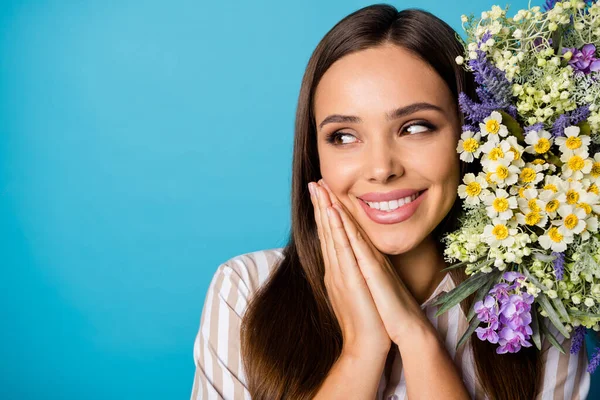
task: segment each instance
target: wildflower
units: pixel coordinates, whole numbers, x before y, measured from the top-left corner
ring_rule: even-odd
[[[590,137],[586,135],[579,135],[581,129],[577,126],[570,126],[566,128],[565,127],[564,132],[565,136],[556,138],[555,142],[559,147],[562,154],[573,155],[577,152],[582,152],[588,150],[588,146],[590,142]]]
[[[469,173],[464,175],[463,181],[465,184],[460,185],[458,188],[458,193],[460,198],[465,199],[466,204],[474,206],[479,204],[483,197],[489,194],[489,191],[487,190],[488,184],[485,178],[481,176],[475,177],[474,173]]]
[[[462,133],[462,134],[457,146],[457,150],[460,154],[460,159],[466,162],[472,162],[476,158],[478,158],[481,152],[480,142],[481,136],[480,132],[474,133],[470,131],[466,131]]]
[[[481,135],[488,138],[489,141],[499,142],[501,137],[506,137],[508,133],[507,127],[501,123],[502,121],[502,117],[500,113],[494,110],[488,117],[483,120],[483,123],[480,123],[480,127]]]
[[[500,246],[509,247],[513,245],[515,241],[515,235],[517,234],[518,230],[514,228],[512,223],[496,218],[492,220],[492,225],[487,225],[484,229],[482,236],[483,240],[492,247],[498,247]]]
[[[525,148],[526,152],[534,154],[542,154],[546,153],[550,150],[553,140],[550,133],[544,130],[536,131],[532,130],[525,136],[525,141],[529,146]]]
[[[517,201],[515,197],[511,196],[503,189],[499,189],[493,194],[489,194],[482,198],[486,206],[487,215],[491,218],[497,217],[503,220],[509,220],[513,215],[513,209],[517,209]]]
[[[551,228],[547,230],[545,234],[539,236],[538,240],[541,246],[546,250],[550,249],[555,252],[564,252],[569,244],[573,242],[573,237],[561,234],[556,226],[552,226]]]
[[[574,48],[563,48],[563,52],[565,53],[568,51],[572,53],[572,57],[569,59],[568,63],[574,70],[585,74],[589,74],[591,72],[600,71],[600,60],[595,57],[596,48],[594,44],[590,43],[584,45],[581,50]]]

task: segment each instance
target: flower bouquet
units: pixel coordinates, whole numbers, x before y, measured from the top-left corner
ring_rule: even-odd
[[[475,75],[477,100],[464,93],[459,94],[459,105],[466,118],[457,150],[461,158],[479,172],[465,174],[457,193],[464,201],[458,229],[443,238],[446,262],[459,262],[445,269],[464,267],[468,278],[454,289],[436,300],[439,315],[475,292],[475,305],[468,313],[469,328],[458,343],[458,348],[475,332],[479,339],[497,344],[496,353],[518,352],[523,347],[536,346],[539,350],[544,336],[564,354],[562,346],[543,321],[544,316],[566,338],[573,336],[571,352],[578,353],[588,329],[600,331],[600,234],[597,229],[600,212],[600,60],[596,47],[600,42],[600,2],[571,0],[564,2],[547,1],[543,8],[533,7],[507,18],[507,9],[494,6],[479,18],[462,16],[466,39],[459,38],[465,47],[464,56],[457,57],[456,62]],[[600,360],[600,347],[591,358],[588,371],[593,373]]]

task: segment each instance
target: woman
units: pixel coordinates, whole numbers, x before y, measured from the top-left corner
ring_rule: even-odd
[[[194,349],[196,369],[192,399],[419,399],[534,399],[585,399],[590,383],[585,350],[576,355],[562,354],[545,341],[540,352],[533,346],[512,354],[496,354],[494,345],[474,338],[456,350],[456,343],[468,327],[465,315],[473,301],[473,295],[438,318],[432,301],[467,278],[459,268],[445,274],[440,237],[454,227],[461,204],[455,193],[462,176],[468,170],[455,153],[463,119],[456,104],[459,91],[473,95],[473,81],[453,60],[463,52],[452,28],[428,12],[416,10],[400,11],[388,5],[374,5],[352,13],[331,29],[317,46],[308,64],[301,87],[296,118],[292,192],[292,233],[286,248],[259,251],[234,257],[218,267],[209,288]],[[571,343],[549,326],[567,350]]]

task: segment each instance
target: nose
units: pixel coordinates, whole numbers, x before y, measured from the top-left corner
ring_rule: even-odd
[[[365,169],[368,180],[372,183],[388,183],[404,174],[404,167],[400,159],[399,151],[393,144],[386,140],[371,141],[368,147],[365,162]]]

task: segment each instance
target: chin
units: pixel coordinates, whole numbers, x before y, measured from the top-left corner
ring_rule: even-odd
[[[419,237],[412,236],[409,238],[405,238],[401,235],[387,235],[384,237],[379,237],[371,239],[375,247],[381,252],[388,255],[396,255],[405,253],[417,247],[420,242],[421,241],[417,241]]]

